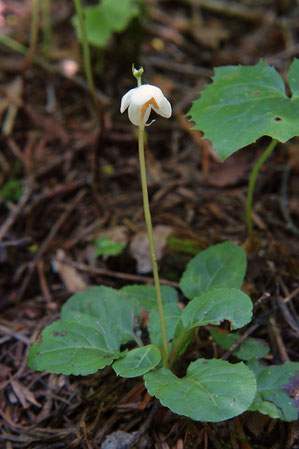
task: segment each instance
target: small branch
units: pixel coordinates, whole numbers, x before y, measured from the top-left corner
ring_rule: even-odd
[[[276,299],[280,309],[285,319],[289,325],[295,332],[299,337],[299,327],[298,325],[291,314],[287,306],[284,301],[281,297],[277,297]]]
[[[222,357],[221,359],[223,360],[227,360],[237,348],[243,344],[248,337],[250,335],[261,325],[259,324],[254,324],[245,331],[244,333],[230,348]]]
[[[271,297],[271,294],[267,292],[265,292],[255,303],[253,309],[253,315],[259,307],[267,300]]]

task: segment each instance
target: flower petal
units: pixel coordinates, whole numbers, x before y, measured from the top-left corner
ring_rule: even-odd
[[[151,107],[148,107],[144,115],[143,122],[145,125],[148,120],[150,115],[151,109]]]
[[[129,106],[128,112],[129,120],[136,126],[140,126],[141,122],[141,107],[137,105],[131,103]],[[147,114],[147,111],[146,112]]]
[[[146,84],[138,87],[133,94],[131,98],[131,102],[136,105],[140,105],[141,106],[148,102],[151,98],[155,98],[154,99],[158,105],[158,107],[163,100],[163,96],[164,98],[162,91],[157,87],[152,85]]]
[[[171,116],[172,112],[172,108],[170,103],[166,98],[164,96],[162,101],[159,105],[159,109],[153,108],[155,112],[164,117],[168,118]]]
[[[122,97],[120,111],[122,114],[125,111],[130,104],[130,102],[132,95],[137,88],[132,88],[134,89],[131,89]]]

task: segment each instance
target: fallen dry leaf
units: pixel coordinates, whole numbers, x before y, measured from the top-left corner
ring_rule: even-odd
[[[63,281],[68,291],[72,293],[76,293],[84,290],[89,287],[81,275],[76,268],[73,267],[64,262],[62,262],[67,260],[65,252],[61,249],[59,249],[56,254],[55,260],[53,260],[53,265],[55,269],[59,274]]]
[[[148,239],[147,232],[138,232],[133,238],[130,244],[130,248],[132,256],[136,259],[137,263],[137,273],[148,273],[152,271],[152,266],[151,257]],[[156,225],[153,229],[156,257],[157,261],[161,260],[165,248],[167,243],[167,239],[172,232],[172,228],[168,226],[160,225]]]

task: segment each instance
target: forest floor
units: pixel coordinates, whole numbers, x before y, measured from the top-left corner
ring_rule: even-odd
[[[248,269],[244,289],[255,301],[266,293],[271,295],[263,305],[264,320],[253,335],[265,339],[271,346],[270,363],[280,364],[288,360],[298,361],[298,327],[294,330],[296,298],[299,294],[299,198],[299,140],[295,139],[278,146],[259,174],[254,196],[255,245],[248,246],[245,212],[248,177],[254,164],[269,142],[267,136],[220,163],[208,140],[203,140],[185,116],[195,98],[209,81],[215,66],[256,63],[262,58],[277,69],[285,81],[289,66],[299,51],[299,2],[278,0],[208,1],[148,1],[142,24],[136,20],[124,33],[113,36],[104,50],[92,49],[95,79],[100,107],[95,109],[84,78],[79,45],[70,22],[74,12],[72,2],[55,0],[51,4],[53,42],[47,60],[41,53],[41,44],[28,56],[0,44],[0,116],[2,123],[0,162],[0,348],[0,449],[100,448],[106,438],[105,449],[126,448],[132,434],[139,435],[138,448],[299,449],[297,424],[283,422],[254,411],[218,424],[197,423],[157,406],[145,392],[142,381],[117,378],[110,367],[96,374],[82,377],[33,372],[26,362],[30,347],[45,326],[58,319],[61,306],[73,293],[92,285],[103,285],[119,288],[128,283],[153,284],[152,275],[147,269],[148,257],[138,250],[145,240],[145,233],[135,128],[119,110],[121,97],[136,84],[131,72],[131,63],[145,67],[144,81],[159,86],[173,105],[173,116],[168,120],[160,117],[147,131],[146,153],[152,218],[158,239],[161,282],[175,286],[195,248],[204,249],[219,242],[231,241],[241,245],[248,251]],[[32,1],[0,1],[0,32],[28,47]],[[96,257],[95,240],[104,235],[127,244],[120,256]]]

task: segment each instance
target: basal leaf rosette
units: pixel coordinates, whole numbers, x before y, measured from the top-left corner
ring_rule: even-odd
[[[201,93],[200,99],[195,100],[188,114],[195,123],[194,129],[203,131],[205,138],[210,139],[219,156],[223,160],[239,149],[254,142],[259,138],[266,135],[278,140],[284,142],[299,134],[299,59],[294,59],[288,74],[288,82],[291,92],[291,98],[287,96],[284,82],[275,68],[268,65],[262,60],[255,66],[228,66],[216,68],[212,83]]]
[[[191,363],[184,378],[179,378],[172,373],[169,369],[163,368],[147,373],[144,377],[146,387],[150,395],[154,396],[159,399],[162,404],[170,409],[177,414],[186,416],[194,420],[206,422],[217,422],[225,420],[241,414],[249,408],[255,396],[256,390],[256,382],[254,374],[247,366],[242,363],[234,364],[221,360],[214,359],[210,360],[203,359],[199,359]]]

